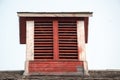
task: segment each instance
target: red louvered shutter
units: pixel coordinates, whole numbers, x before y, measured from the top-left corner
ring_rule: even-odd
[[[49,59],[53,59],[53,31],[52,27],[53,27],[52,21],[50,22],[35,22],[34,37],[34,59],[37,60]]]
[[[76,21],[59,21],[59,59],[65,60],[63,59],[68,60],[77,60],[78,59],[78,55],[77,40],[77,28]]]
[[[50,21],[46,21],[44,22],[35,22],[34,37],[34,59],[37,60],[53,60],[55,58],[59,60],[78,60],[78,55],[77,38],[77,26],[76,21],[52,21],[54,22]],[[53,28],[53,27],[57,27],[58,28]],[[59,41],[54,41],[57,40]],[[55,46],[56,45],[58,46]]]

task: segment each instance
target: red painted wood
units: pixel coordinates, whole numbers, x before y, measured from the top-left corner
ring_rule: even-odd
[[[85,33],[85,43],[88,43],[88,25],[89,19],[90,18],[86,17],[84,19],[85,23],[84,21]]]
[[[47,21],[45,22],[35,22],[34,37],[34,60],[53,60],[53,22],[51,21]]]
[[[43,62],[35,61],[30,61],[29,64],[29,71],[30,73],[35,72],[77,72],[77,67],[81,66],[82,68],[83,66],[83,62],[77,61],[59,61],[61,62],[57,61],[41,61]]]
[[[26,21],[34,20],[36,22],[43,22],[56,20],[64,22],[69,21],[73,22],[79,20],[85,21],[85,41],[87,44],[88,38],[88,22],[89,18],[87,17],[56,17],[58,18],[54,17],[55,18],[51,17],[20,17],[19,20],[19,24],[20,22],[19,26],[20,30],[19,28],[20,32],[19,30],[20,34],[20,44],[26,44]]]
[[[26,19],[22,17],[20,17],[19,20],[19,30],[20,34],[19,32],[20,38],[20,44],[26,44]]]
[[[78,52],[77,41],[77,30],[76,25],[78,20],[84,21],[85,29],[85,41],[87,44],[88,34],[88,17],[54,17],[56,18],[50,17],[20,17],[20,42],[21,44],[25,44],[26,42],[26,21],[28,21],[32,20],[35,22],[34,37],[34,61],[29,61],[28,70],[30,73],[35,72],[77,72],[77,67],[81,66],[82,68],[83,66],[83,62],[78,60],[78,56],[79,56]],[[80,49],[79,52],[81,51]]]
[[[53,36],[54,34],[53,38],[53,42],[54,50],[53,48],[54,56],[54,60],[58,60],[59,58],[59,44],[58,40],[59,42],[58,37],[58,21],[53,21]]]

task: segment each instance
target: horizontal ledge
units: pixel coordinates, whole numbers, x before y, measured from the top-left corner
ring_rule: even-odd
[[[38,72],[36,73],[34,72],[27,74],[24,75],[40,75],[38,76],[43,75],[54,75],[59,76],[57,75],[61,76],[59,75],[63,76],[67,75],[68,76],[73,76],[74,75],[79,76],[83,76],[84,74],[81,70],[81,72]],[[81,69],[82,71],[82,66]]]
[[[21,17],[88,17],[92,16],[92,12],[17,12],[18,16]]]

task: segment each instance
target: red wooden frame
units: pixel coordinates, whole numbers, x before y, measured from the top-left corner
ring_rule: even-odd
[[[53,53],[54,57],[54,60],[58,60],[59,58],[59,44],[58,40],[59,42],[58,37],[58,21],[53,21],[53,44],[54,48],[53,51],[54,55]]]
[[[30,20],[37,21],[52,21],[56,20],[60,21],[58,20],[62,21],[71,20],[69,21],[73,21],[77,20],[75,21],[80,20],[84,21],[85,27],[85,41],[87,44],[88,40],[88,24],[89,18],[87,17],[19,17],[19,25],[20,39],[20,44],[26,44],[26,21],[32,21]]]

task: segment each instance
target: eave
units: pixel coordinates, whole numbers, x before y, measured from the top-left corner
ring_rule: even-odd
[[[21,17],[91,17],[92,16],[92,12],[17,12],[18,16]]]

